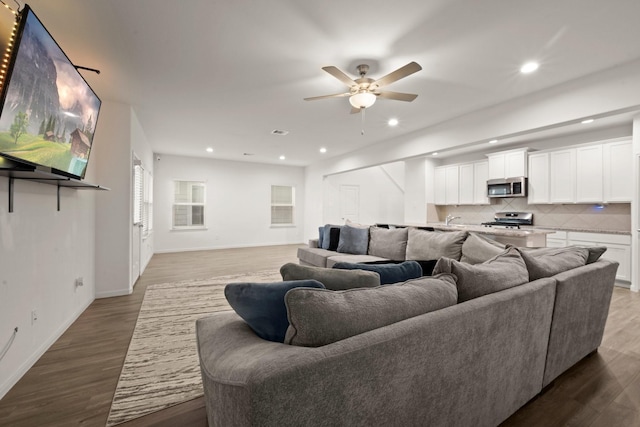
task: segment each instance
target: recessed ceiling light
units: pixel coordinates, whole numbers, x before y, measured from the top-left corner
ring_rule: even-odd
[[[206,151],[210,153],[212,153],[214,151],[212,147],[208,147],[207,149],[206,147]]]
[[[281,160],[285,160],[287,158],[283,155],[282,155],[278,158]]]
[[[581,122],[583,124],[588,124],[594,122],[594,119],[586,119]]]
[[[438,154],[438,152],[436,152],[432,153],[433,156],[437,156]]]
[[[320,148],[320,153],[326,153],[327,151],[328,150],[324,147]]]
[[[388,120],[388,125],[394,127],[392,126],[397,126],[399,122],[398,119],[394,118],[392,118]]]
[[[533,72],[537,70],[539,68],[539,64],[536,62],[531,61],[533,62],[528,62],[521,66],[520,71],[520,72],[524,74],[528,74]]]
[[[489,143],[490,144],[494,144],[498,142],[498,140],[496,139],[492,139],[494,140],[490,140]]]

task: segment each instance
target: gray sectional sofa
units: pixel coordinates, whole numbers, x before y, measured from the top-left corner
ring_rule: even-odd
[[[339,239],[333,243],[333,248],[325,239],[324,244],[318,239],[311,239],[307,247],[298,248],[297,256],[301,265],[306,265],[331,268],[337,263],[341,262],[360,263],[413,260],[420,261],[434,261],[443,256],[459,260],[463,257],[462,247],[470,233],[463,231],[430,231],[412,227],[388,229],[375,226],[367,227],[347,225],[340,226]],[[483,259],[487,259],[503,250],[505,246],[473,233],[473,240],[472,245],[479,240],[483,241],[483,253],[488,255]]]
[[[285,298],[291,322],[287,335],[289,344],[262,340],[235,312],[220,312],[197,321],[197,338],[209,426],[496,426],[538,394],[558,376],[597,348],[601,343],[618,264],[604,259],[585,264],[592,253],[585,250],[574,252],[583,259],[581,266],[556,273],[554,262],[563,256],[560,252],[534,259],[537,255],[512,248],[485,263],[473,265],[445,259],[438,262],[435,277],[425,277],[401,284],[340,291],[300,288],[289,291]],[[360,308],[373,304],[374,313],[385,310],[385,303],[395,304],[402,293],[412,301],[422,298],[439,302],[421,314],[410,313],[402,320],[393,319],[388,324],[325,342],[313,340],[336,331],[343,333],[351,312],[362,323]],[[486,280],[487,274],[513,282],[502,290],[490,289],[480,297],[462,289]],[[525,283],[514,282],[525,264]],[[458,295],[458,301],[451,301],[451,291]],[[296,336],[307,338],[296,345]],[[304,327],[312,329],[312,333],[304,335]],[[545,267],[552,276],[543,277]],[[517,258],[514,265],[507,257]],[[306,316],[306,324],[297,318]],[[426,298],[424,292],[435,292]]]

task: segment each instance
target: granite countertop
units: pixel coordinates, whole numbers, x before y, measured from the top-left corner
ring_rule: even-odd
[[[512,236],[516,237],[520,236],[524,237],[534,235],[547,234],[552,234],[556,231],[596,233],[623,235],[631,235],[630,231],[599,229],[593,229],[546,226],[523,226],[519,229],[511,229],[491,227],[487,227],[475,224],[460,224],[454,223],[447,226],[443,223],[407,223],[402,226],[425,227],[430,227],[435,229],[448,231],[461,230],[472,231],[478,233],[495,235]]]
[[[606,234],[631,235],[630,231],[613,230],[603,229],[594,229],[576,228],[564,227],[542,226],[526,226],[522,229],[527,228],[545,230],[557,231],[574,232],[599,233]]]
[[[456,224],[445,225],[444,223],[429,223],[421,225],[422,226],[431,227],[438,230],[452,231],[455,230],[462,230],[475,232],[481,234],[487,234],[500,236],[519,237],[526,237],[534,235],[542,235],[555,233],[554,231],[543,229],[528,228],[512,229],[492,227],[488,227],[480,225]]]

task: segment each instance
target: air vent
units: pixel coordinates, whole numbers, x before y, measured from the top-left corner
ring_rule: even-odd
[[[276,135],[283,136],[288,134],[290,132],[286,130],[273,129],[275,130],[272,130],[271,134]]]
[[[248,153],[246,152],[242,154],[245,156],[252,156],[255,154],[253,153]]]

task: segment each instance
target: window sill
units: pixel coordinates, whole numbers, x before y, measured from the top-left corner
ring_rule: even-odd
[[[175,227],[170,229],[171,232],[192,231],[204,231],[208,230],[208,228],[204,226],[200,227],[199,226],[197,227],[183,227],[175,228]]]
[[[273,224],[269,227],[272,228],[296,228],[296,225],[294,224]]]

